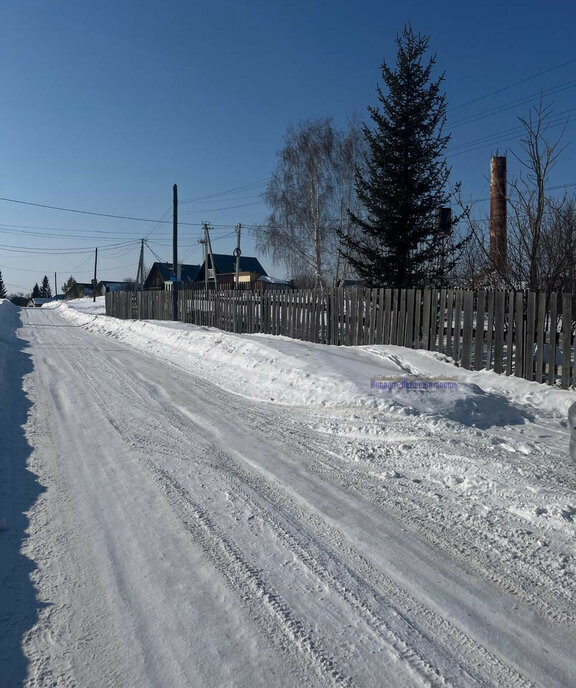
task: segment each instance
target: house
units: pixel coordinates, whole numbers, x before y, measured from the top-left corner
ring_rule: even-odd
[[[269,276],[264,275],[255,280],[254,284],[254,288],[261,291],[286,291],[292,288],[292,284],[290,281]]]
[[[49,298],[32,298],[28,299],[27,306],[28,307],[40,307],[45,304],[56,300],[57,299],[51,297]]]
[[[200,265],[194,265],[178,264],[179,280],[175,280],[172,268],[172,263],[165,263],[155,262],[149,272],[143,286],[144,290],[170,290],[173,282],[178,281],[184,289],[188,283],[195,282],[200,269]]]
[[[210,262],[210,257],[208,257],[208,283],[213,285],[214,275],[215,273],[218,285],[233,284],[235,280],[236,268],[236,259],[233,255],[217,254],[213,254],[214,262],[214,270]],[[244,285],[248,284],[252,284],[259,278],[267,274],[256,257],[240,256],[239,267],[239,282]],[[205,281],[205,262],[199,270],[196,281],[201,283]]]
[[[135,290],[135,283],[128,283],[121,281],[102,280],[97,284],[96,291],[96,295],[101,296],[108,292],[127,291],[131,291]]]
[[[84,296],[92,296],[93,294],[93,287],[92,283],[77,283],[78,286],[82,288]]]

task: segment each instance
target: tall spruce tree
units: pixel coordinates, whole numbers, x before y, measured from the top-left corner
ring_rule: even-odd
[[[42,280],[42,283],[40,289],[40,298],[51,298],[52,296],[51,289],[48,277],[47,278],[46,274]]]
[[[414,33],[409,23],[396,39],[398,48],[394,70],[384,63],[381,68],[387,91],[377,88],[380,107],[368,107],[375,128],[363,125],[363,134],[367,142],[366,165],[364,172],[356,171],[356,191],[364,211],[361,216],[350,211],[351,219],[359,230],[355,236],[342,237],[342,252],[357,274],[369,286],[407,287],[442,284],[454,265],[457,248],[452,241],[453,227],[458,218],[442,223],[437,222],[439,209],[448,203],[450,196],[446,188],[450,171],[445,160],[444,152],[450,137],[444,134],[446,99],[441,87],[443,76],[431,79],[436,57],[425,58],[430,38]]]
[[[31,295],[31,298],[40,298],[41,296],[40,288],[39,287],[37,283],[36,283],[33,288]]]
[[[3,280],[2,274],[0,270],[0,298],[4,299],[7,298],[7,294]]]

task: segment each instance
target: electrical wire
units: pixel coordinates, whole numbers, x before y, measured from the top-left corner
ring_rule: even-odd
[[[449,147],[446,152],[447,157],[452,157],[502,143],[519,139],[525,132],[524,126],[518,126],[469,141]],[[553,118],[546,126],[546,130],[568,125],[576,120],[576,108],[572,108]],[[565,115],[568,114],[568,117],[560,119],[561,115]]]
[[[542,97],[551,95],[576,87],[576,80],[562,85],[545,90],[527,97],[521,98],[504,105],[495,107],[474,115],[455,121],[450,124],[451,129],[457,128],[486,118],[487,117],[512,109],[518,106],[538,99]]]
[[[209,200],[231,194],[244,192],[254,190],[268,184],[271,179],[265,179],[257,182],[252,182],[252,183],[237,187],[224,191],[206,195],[181,200],[178,202],[183,204]]]
[[[513,83],[490,92],[466,102],[451,108],[447,111],[450,112],[462,108],[498,94],[516,86],[526,83],[533,79],[574,63],[576,62],[576,58],[552,67]]]
[[[66,212],[77,213],[87,215],[104,217],[117,219],[144,222],[160,224],[171,224],[171,220],[159,220],[112,214],[108,213],[81,210],[43,204],[4,197],[0,197],[0,201],[54,210]],[[195,226],[199,226],[200,223],[178,223],[181,224]]]

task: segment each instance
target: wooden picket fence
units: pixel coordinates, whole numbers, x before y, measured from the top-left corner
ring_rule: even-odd
[[[264,291],[204,290],[182,291],[178,292],[178,312],[180,321],[240,333],[264,333],[332,345],[395,345],[444,353],[464,368],[476,370],[486,369],[568,389],[574,385],[574,295],[568,294],[483,290],[473,292],[456,289],[401,289],[332,288],[319,290]],[[106,314],[119,318],[171,320],[173,315],[172,292],[145,292],[112,292],[106,294]]]

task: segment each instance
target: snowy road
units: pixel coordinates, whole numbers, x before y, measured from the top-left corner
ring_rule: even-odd
[[[252,401],[112,339],[93,334],[47,309],[12,310],[1,333],[8,396],[19,399],[12,412],[17,423],[29,412],[24,438],[13,429],[12,440],[19,450],[3,454],[15,513],[21,505],[28,509],[29,527],[22,556],[0,570],[6,580],[30,570],[38,599],[34,604],[25,582],[20,581],[21,615],[11,608],[12,634],[24,637],[22,648],[10,656],[0,644],[0,686],[287,686],[342,685],[375,686],[576,686],[573,554],[575,534],[572,511],[539,531],[505,506],[511,496],[558,489],[567,500],[574,489],[568,473],[549,470],[549,456],[528,454],[522,470],[501,460],[498,485],[465,490],[466,465],[506,457],[508,451],[487,432],[448,422],[437,433],[433,422],[419,422],[405,414],[346,409],[288,408]],[[42,488],[33,485],[19,463],[24,457]],[[435,481],[431,478],[443,461],[452,468]]]

